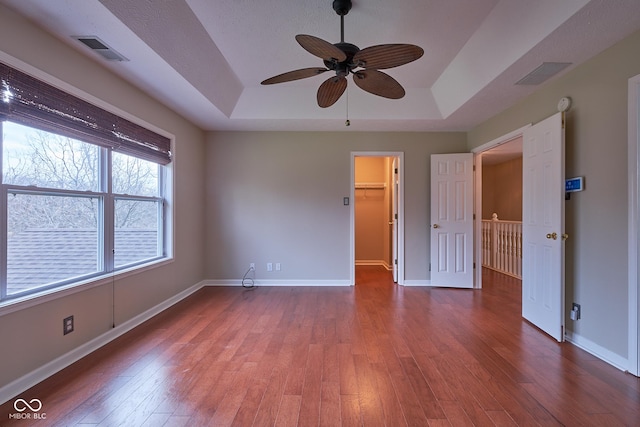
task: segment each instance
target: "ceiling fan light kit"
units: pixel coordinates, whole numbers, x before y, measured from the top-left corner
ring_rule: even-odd
[[[323,60],[325,68],[315,67],[299,69],[281,74],[262,81],[263,85],[282,83],[310,77],[332,70],[335,74],[320,85],[317,94],[318,105],[323,108],[333,105],[342,95],[347,87],[347,76],[352,73],[354,82],[359,88],[375,95],[391,99],[400,99],[405,95],[405,91],[401,84],[389,75],[379,70],[400,66],[416,60],[423,56],[424,52],[419,46],[408,44],[386,44],[373,46],[360,50],[356,45],[344,42],[344,17],[351,10],[352,4],[351,0],[334,0],[332,5],[335,12],[341,17],[341,42],[333,44],[314,36],[303,34],[296,35],[296,41],[307,51]]]

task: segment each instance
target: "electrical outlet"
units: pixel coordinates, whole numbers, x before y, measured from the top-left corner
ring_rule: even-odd
[[[255,270],[255,263],[250,263],[250,267],[249,265],[250,270],[256,271]]]
[[[66,335],[74,331],[74,317],[73,315],[63,319],[63,335]]]
[[[275,270],[277,271],[281,271],[281,263],[276,263],[275,266]]]
[[[267,271],[273,271],[273,264],[270,262],[271,263],[267,263]]]

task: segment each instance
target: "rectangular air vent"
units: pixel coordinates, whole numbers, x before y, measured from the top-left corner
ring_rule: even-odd
[[[542,83],[553,76],[566,68],[573,63],[553,62],[544,62],[539,66],[531,72],[514,84],[519,85],[538,85]]]
[[[107,45],[96,36],[73,36],[73,38],[77,40],[97,53],[107,60],[112,61],[128,61],[128,59],[123,56],[113,49]]]

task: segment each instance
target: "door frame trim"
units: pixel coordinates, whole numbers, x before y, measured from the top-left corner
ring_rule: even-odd
[[[638,268],[640,252],[640,237],[639,233],[640,227],[640,199],[637,194],[640,189],[640,104],[640,74],[628,79],[628,237],[628,299],[629,303],[628,310],[628,338],[627,371],[636,376],[640,376],[640,340],[638,335],[640,331],[640,320],[639,316],[640,306],[640,276]]]
[[[405,257],[404,246],[405,230],[404,211],[404,152],[396,151],[391,152],[383,151],[355,151],[350,153],[350,207],[349,211],[350,219],[350,281],[351,285],[355,285],[355,187],[355,157],[398,157],[398,223],[398,254],[398,280],[397,285],[404,285]]]
[[[475,273],[474,288],[482,289],[482,160],[482,154],[487,151],[515,139],[523,136],[525,130],[532,126],[532,123],[526,125],[479,146],[471,150],[474,155],[474,164],[475,168],[474,181],[474,213],[476,218],[474,222],[474,261],[476,266]]]

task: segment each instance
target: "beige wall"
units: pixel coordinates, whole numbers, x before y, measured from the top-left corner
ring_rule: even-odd
[[[343,198],[350,195],[351,152],[366,151],[405,152],[405,279],[423,281],[429,280],[429,160],[431,154],[465,151],[466,139],[464,133],[253,132],[213,132],[208,135],[206,179],[207,190],[206,205],[207,229],[206,278],[223,280],[240,279],[251,262],[256,262],[256,280],[271,280],[348,281],[350,277],[350,206],[343,206]],[[281,262],[283,271],[266,272],[266,262]]]
[[[529,123],[535,123],[555,113],[558,100],[564,96],[572,97],[573,105],[567,115],[566,140],[566,177],[585,176],[585,192],[573,194],[566,204],[566,231],[570,236],[566,246],[566,309],[568,314],[572,301],[581,304],[582,319],[577,322],[567,319],[567,329],[581,339],[597,347],[627,358],[628,311],[627,244],[628,233],[627,166],[627,87],[629,78],[640,73],[640,33],[636,33],[555,81],[543,86],[534,94],[469,132],[469,149],[474,148]]]
[[[202,204],[204,184],[201,178],[204,174],[204,137],[203,132],[139,90],[121,80],[98,63],[92,61],[35,27],[29,22],[0,5],[0,51],[26,63],[175,136],[174,186],[175,258],[171,263],[123,278],[116,276],[114,280],[115,308],[116,326],[202,281],[204,242],[202,231],[204,219]],[[112,288],[110,279],[106,284],[29,308],[0,316],[0,340],[3,344],[0,353],[0,388],[41,366],[108,331],[112,324]],[[69,315],[75,315],[75,332],[66,336],[62,336],[62,319]]]
[[[522,221],[522,157],[494,165],[482,165],[482,219],[491,219],[493,213],[497,213],[500,220],[517,221]]]

